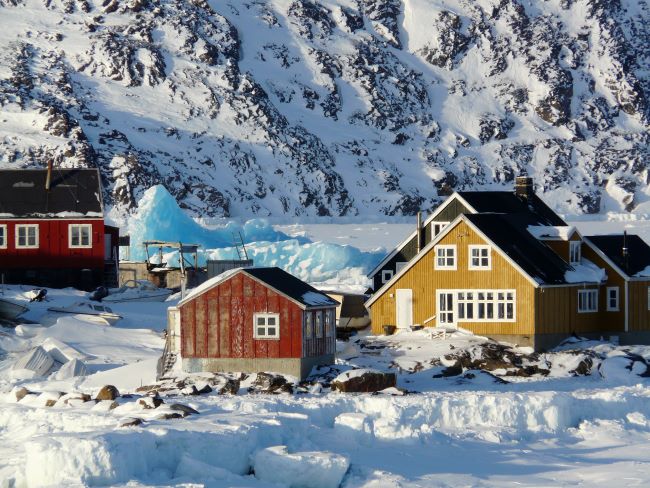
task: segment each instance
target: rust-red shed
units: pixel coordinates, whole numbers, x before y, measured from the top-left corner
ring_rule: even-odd
[[[183,369],[188,372],[207,371],[239,371],[248,372],[271,371],[289,374],[302,378],[306,377],[314,366],[333,363],[335,350],[335,309],[338,303],[325,294],[277,267],[262,268],[242,268],[228,271],[208,281],[194,290],[174,308],[170,309],[170,331],[172,346],[182,357]]]

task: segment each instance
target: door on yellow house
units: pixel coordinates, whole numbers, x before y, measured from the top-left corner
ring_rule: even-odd
[[[437,292],[437,325],[441,327],[456,327],[456,294],[451,291],[441,290]]]
[[[411,289],[396,289],[396,326],[401,329],[410,327],[413,323],[413,298]]]

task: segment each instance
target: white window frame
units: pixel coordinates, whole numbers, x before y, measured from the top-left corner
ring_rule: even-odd
[[[569,263],[573,265],[580,264],[581,260],[581,247],[582,243],[578,240],[579,241],[569,241]]]
[[[313,335],[313,315],[312,311],[306,311],[304,320],[305,326],[305,338],[307,339],[311,339]]]
[[[578,313],[593,313],[598,312],[598,289],[583,289],[578,291]],[[586,297],[583,301],[583,305],[587,306],[581,308],[581,295]],[[593,307],[589,309],[589,301],[593,302]],[[588,297],[591,295],[596,297],[592,300]]]
[[[408,262],[396,262],[395,265],[395,274],[399,273],[402,269],[408,265]]]
[[[80,248],[92,248],[93,239],[92,232],[92,224],[68,224],[68,244],[69,248],[73,249]],[[88,244],[83,244],[73,245],[72,241],[74,229],[79,229],[79,240],[81,243],[81,228],[86,228],[88,231],[88,237],[89,241]]]
[[[490,245],[468,245],[468,270],[474,270],[487,271],[491,270],[491,256],[492,254]],[[479,251],[478,261],[479,259],[479,265],[473,265],[473,258],[474,260],[473,251]],[[487,256],[481,256],[479,252],[484,250],[487,250]],[[483,266],[480,262],[487,257],[487,265]]]
[[[394,275],[394,273],[393,271],[388,269],[383,269],[382,272],[381,279],[382,277],[382,283],[384,284],[391,280]]]
[[[615,312],[620,311],[620,291],[619,287],[606,287],[606,310],[608,311]],[[616,304],[613,308],[610,303],[612,298],[615,298]],[[615,292],[615,297],[611,297],[609,293],[613,291]]]
[[[325,333],[326,337],[330,338],[334,336],[335,324],[335,309],[330,309],[325,311]]]
[[[280,337],[280,317],[279,313],[270,313],[266,312],[264,313],[255,313],[253,317],[253,326],[254,338],[260,340],[278,340]],[[268,320],[272,318],[276,320],[274,325],[268,325]],[[275,334],[269,334],[268,331],[272,326],[275,330]],[[264,319],[265,323],[263,324],[258,324],[258,319]],[[259,334],[259,328],[264,328],[264,334]]]
[[[8,226],[5,224],[0,224],[0,230],[2,230],[2,240],[0,240],[0,249],[6,249],[8,244],[8,234],[7,236],[8,230]]]
[[[315,338],[321,338],[325,335],[323,333],[324,331],[324,327],[323,326],[324,322],[323,317],[323,311],[319,310],[315,312]]]
[[[451,222],[432,222],[431,225],[431,235],[432,239],[434,238],[443,231],[446,226]]]
[[[434,270],[457,270],[457,245],[438,245],[434,247]],[[453,262],[452,266],[446,263],[450,256],[447,252],[450,250],[454,252],[452,254]],[[445,259],[445,264],[443,265],[439,264],[439,259]],[[444,256],[440,256],[438,251],[445,251]]]
[[[39,248],[39,240],[40,242],[39,233],[39,224],[17,224],[15,227],[15,247],[18,249],[35,249]],[[35,237],[35,244],[32,245],[28,244],[29,238],[28,233],[25,234],[26,244],[22,245],[19,244],[20,234],[20,229],[28,229],[31,228],[36,228]]]
[[[511,323],[517,321],[517,297],[515,289],[438,289],[437,313],[441,314],[440,294],[453,294],[453,306],[452,310],[441,312],[454,314],[453,324],[466,322],[473,323]],[[488,313],[491,309],[492,318],[488,318]],[[439,320],[438,324],[444,324],[444,320]],[[478,312],[483,310],[482,319]],[[467,316],[471,314],[471,319]]]

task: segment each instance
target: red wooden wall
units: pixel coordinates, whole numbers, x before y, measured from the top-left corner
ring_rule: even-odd
[[[180,306],[181,320],[181,353],[183,357],[211,358],[302,358],[302,337],[303,311],[298,305],[242,273],[237,273],[229,279]],[[280,313],[280,339],[253,339],[253,315],[258,312]]]
[[[104,264],[104,219],[54,219],[4,220],[0,219],[0,224],[7,225],[7,248],[0,248],[0,266],[7,268],[72,268],[101,268]],[[39,224],[39,247],[31,249],[15,249],[15,226],[20,224]],[[69,224],[92,224],[92,248],[69,248]]]

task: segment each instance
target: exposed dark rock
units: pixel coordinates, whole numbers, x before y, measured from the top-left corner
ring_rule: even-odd
[[[111,385],[107,385],[102,387],[98,393],[95,399],[99,401],[108,400],[114,400],[120,396],[119,392],[115,386]]]
[[[383,390],[387,388],[396,386],[396,377],[395,373],[386,373],[369,370],[358,376],[354,376],[344,380],[333,381],[331,385],[332,391],[337,391],[350,393],[355,392],[374,392]]]
[[[190,407],[186,405],[175,403],[168,406],[172,410],[181,412],[184,417],[193,414],[199,414],[199,412],[191,407]]]
[[[138,426],[143,424],[145,422],[140,418],[126,418],[122,420],[121,420],[118,426],[119,427],[133,427]]]

